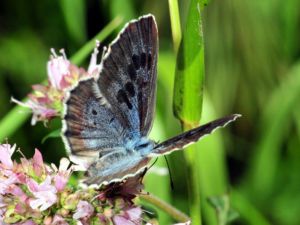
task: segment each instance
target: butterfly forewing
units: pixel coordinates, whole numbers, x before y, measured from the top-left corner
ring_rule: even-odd
[[[235,114],[215,120],[209,123],[205,124],[201,126],[185,132],[168,140],[161,143],[155,146],[153,153],[154,155],[159,154],[157,155],[167,154],[171,153],[173,151],[182,149],[193,143],[197,142],[200,138],[211,133],[218,128],[226,126],[227,124],[236,120],[236,119],[241,116],[239,114]]]
[[[107,56],[103,60],[103,69],[97,82],[102,94],[110,104],[115,115],[119,116],[119,120],[126,129],[130,130],[130,134],[144,136],[148,134],[152,124],[154,108],[156,87],[156,73],[158,40],[157,35],[157,28],[153,16],[146,16],[137,21],[129,23],[114,42],[110,46]]]

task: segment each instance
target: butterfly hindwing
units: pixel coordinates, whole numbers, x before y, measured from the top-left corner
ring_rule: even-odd
[[[238,114],[234,114],[229,116],[218,119],[211,122],[203,125],[199,127],[189,130],[181,134],[163,142],[155,146],[153,151],[152,153],[153,155],[157,155],[168,154],[176,150],[179,150],[184,148],[193,143],[197,142],[202,137],[211,133],[218,128],[226,126],[227,124],[236,120],[236,119],[241,116]]]
[[[104,155],[105,152],[123,145],[123,140],[121,139],[122,129],[120,122],[115,118],[109,106],[95,95],[92,88],[96,83],[94,79],[90,78],[91,79],[80,81],[76,87],[70,91],[69,96],[66,102],[66,110],[63,122],[64,124],[64,133],[63,135],[65,142],[73,155],[82,156],[92,156],[96,155],[99,156],[99,151],[103,151],[100,154]]]

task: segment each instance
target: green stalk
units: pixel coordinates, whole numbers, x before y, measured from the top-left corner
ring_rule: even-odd
[[[24,111],[24,107],[22,107],[18,105],[16,105],[11,111],[7,113],[5,117],[0,121],[0,142],[1,142],[6,138],[11,136],[17,129],[21,127],[24,122],[29,118],[31,114],[28,112],[21,112]],[[118,17],[113,20],[105,27],[92,39],[87,43],[77,52],[69,59],[75,64],[78,64],[82,63],[84,59],[88,56],[95,46],[95,41],[97,40],[102,41],[112,33],[121,23],[122,19]],[[25,102],[27,101],[27,97],[21,101]]]
[[[139,197],[144,200],[154,205],[167,213],[174,219],[179,222],[185,222],[190,221],[190,218],[185,214],[175,208],[166,202],[155,196],[151,194],[147,194],[143,195],[140,195]]]
[[[201,14],[200,8],[202,1],[198,0],[191,0],[189,5],[186,23],[184,27],[184,31],[177,56],[177,63],[174,90],[174,96],[173,107],[175,116],[180,120],[184,130],[190,129],[199,125],[202,109],[203,90],[204,68],[204,49]],[[191,173],[188,182],[189,187],[190,211],[193,224],[202,224],[201,220],[200,187],[200,181],[198,161],[198,155],[200,150],[197,144],[195,144],[187,149],[184,153],[191,169]]]
[[[180,17],[178,5],[178,1],[176,0],[169,0],[169,5],[170,17],[172,34],[173,42],[174,49],[177,54],[181,39],[181,30]]]

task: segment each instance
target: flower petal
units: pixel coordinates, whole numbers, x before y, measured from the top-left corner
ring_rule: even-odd
[[[3,165],[7,168],[12,169],[13,165],[13,160],[12,162],[11,157],[15,150],[16,146],[17,145],[13,145],[11,148],[11,145],[7,144],[4,144],[0,145],[0,160],[2,164]]]
[[[86,201],[82,201],[82,200],[78,203],[76,211],[73,215],[73,219],[78,219],[86,217],[90,217],[93,214],[94,210],[93,206],[89,203]]]

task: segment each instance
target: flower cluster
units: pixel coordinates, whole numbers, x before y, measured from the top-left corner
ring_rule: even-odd
[[[0,224],[34,225],[39,224],[65,225],[70,224],[82,225],[89,224],[113,224],[117,225],[126,224],[142,224],[142,212],[141,208],[133,203],[133,200],[143,187],[141,183],[141,177],[134,177],[118,184],[112,184],[100,189],[86,188],[73,187],[67,184],[70,178],[72,171],[77,170],[76,165],[70,165],[70,161],[65,158],[61,159],[58,169],[54,164],[48,165],[44,163],[41,153],[36,149],[32,159],[26,159],[23,155],[19,163],[12,160],[12,156],[16,149],[16,145],[2,144],[0,147]]]
[[[48,84],[46,85],[37,84],[32,86],[33,92],[28,95],[28,101],[24,103],[12,98],[12,101],[20,105],[31,109],[33,114],[32,121],[32,126],[38,121],[47,121],[57,116],[61,116],[63,105],[62,103],[66,93],[66,91],[76,84],[78,81],[84,77],[95,77],[99,72],[100,66],[97,62],[98,49],[99,43],[97,43],[91,58],[89,67],[87,71],[84,69],[78,67],[70,62],[67,58],[63,49],[60,51],[61,55],[57,55],[55,51],[52,49],[50,59],[47,64]]]

